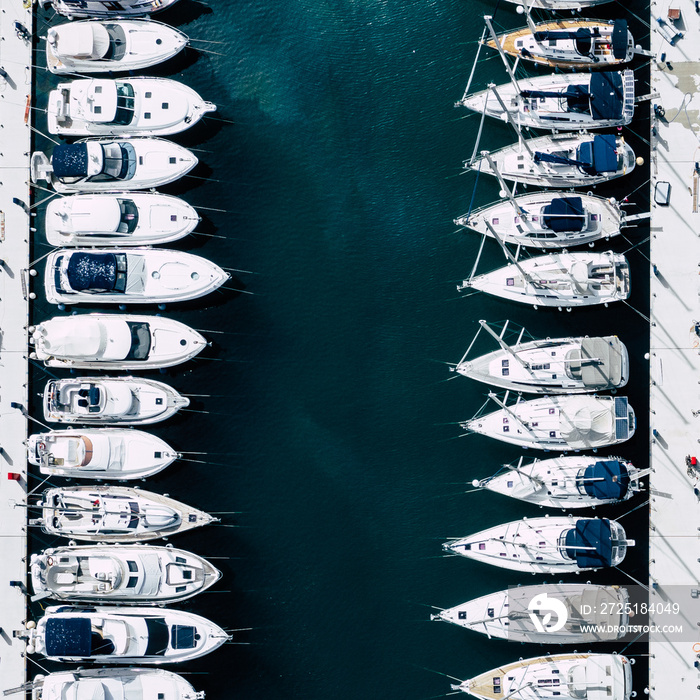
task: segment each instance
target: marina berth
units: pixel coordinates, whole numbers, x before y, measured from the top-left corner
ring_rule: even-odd
[[[159,64],[178,54],[188,44],[188,37],[177,29],[153,20],[133,20],[115,19],[111,20],[87,20],[67,23],[49,28],[46,37],[46,60],[48,69],[55,74],[120,72],[138,70]]]
[[[193,207],[180,198],[155,192],[118,192],[105,194],[79,194],[55,198],[48,203],[44,219],[45,232],[48,243],[56,247],[69,246],[130,246],[155,245],[179,240],[193,231],[201,219]]]
[[[178,0],[120,0],[116,2],[109,0],[38,0],[39,7],[51,6],[55,12],[71,19],[77,18],[126,17],[141,17],[155,13],[173,6]]]
[[[484,321],[480,321],[481,326],[499,343],[501,349],[467,360],[468,352],[451,370],[469,378],[498,387],[519,392],[545,394],[569,394],[588,393],[621,388],[627,384],[629,373],[629,361],[627,348],[616,336],[551,338],[522,342],[524,328],[513,345],[508,345],[503,338],[510,322],[505,323],[499,335]]]
[[[499,34],[497,40],[503,52],[515,58],[553,67],[572,68],[607,68],[632,61],[635,51],[634,41],[625,19],[609,20],[587,19],[563,19],[546,21],[535,24],[528,16],[528,26]],[[491,38],[485,43],[490,47],[496,49],[498,44]]]
[[[640,479],[648,473],[634,467],[631,462],[619,457],[562,456],[544,460],[535,460],[528,464],[522,464],[522,458],[516,466],[506,465],[493,476],[472,482],[473,488],[481,488],[543,507],[566,509],[614,504],[628,500],[643,489]]]
[[[491,155],[498,171],[504,179],[543,187],[560,188],[595,185],[631,173],[636,164],[635,153],[622,137],[611,134],[554,134],[528,139],[520,138],[518,142],[495,151]],[[497,175],[484,156],[465,163],[465,168]]]
[[[216,624],[198,615],[180,610],[165,609],[155,610],[151,607],[137,607],[125,608],[114,606],[77,607],[64,605],[48,607],[34,629],[30,630],[27,645],[27,654],[40,654],[51,660],[63,662],[92,662],[104,664],[132,664],[136,663],[157,665],[184,662],[203,656],[213,651],[230,639],[229,635]]]
[[[573,653],[526,659],[499,667],[456,685],[451,686],[454,691],[462,691],[482,700],[494,700],[501,698],[511,700],[532,700],[532,698],[555,697],[559,700],[629,700],[632,696],[632,677],[631,666],[633,662],[624,656],[615,654],[579,654]]]
[[[635,541],[626,539],[625,531],[619,523],[606,519],[566,516],[525,518],[493,527],[464,538],[452,540],[443,544],[445,551],[502,568],[533,573],[550,574],[572,573],[618,566],[624,559],[628,546],[633,546]]]
[[[155,248],[118,248],[107,250],[77,248],[54,251],[47,258],[44,282],[46,301],[55,304],[160,304],[192,300],[204,296],[217,289],[229,279],[229,274],[212,262],[202,257],[180,251]]]
[[[523,79],[497,86],[491,86],[485,90],[464,97],[459,104],[467,108],[503,120],[507,109],[512,120],[521,128],[525,127],[552,130],[602,129],[626,125],[632,121],[635,102],[634,73],[630,69],[622,72],[603,72],[564,74],[560,73]]]
[[[484,274],[473,276],[457,286],[457,290],[474,289],[506,299],[538,307],[573,308],[609,303],[627,299],[630,293],[630,274],[628,262],[624,255],[610,251],[600,252],[551,253],[521,260],[509,255],[510,262],[505,266]]]
[[[512,642],[550,644],[583,644],[599,642],[612,642],[625,636],[625,629],[629,621],[629,593],[624,587],[599,585],[588,583],[556,583],[513,587],[483,596],[431,615],[432,620],[445,621],[486,635],[490,638],[504,639]],[[557,613],[551,623],[542,624],[543,617],[550,612]],[[535,615],[541,620],[539,629],[532,621]]]
[[[27,458],[31,464],[39,467],[42,474],[62,476],[68,478],[81,478],[120,481],[145,478],[160,472],[181,456],[157,436],[139,430],[120,428],[82,428],[53,431],[30,435],[27,441]]]
[[[190,403],[188,398],[182,396],[170,386],[158,381],[133,377],[76,377],[65,379],[50,380],[46,385],[43,394],[44,419],[51,422],[93,424],[150,424],[165,420]]]
[[[135,668],[104,668],[63,671],[47,674],[38,674],[31,682],[31,700],[105,699],[152,700],[204,700],[204,693],[195,691],[191,684],[179,675],[162,669]]]
[[[58,193],[97,192],[112,192],[116,190],[135,190],[152,188],[172,182],[184,176],[197,165],[198,160],[191,151],[167,140],[150,137],[135,137],[124,139],[84,139],[72,144],[60,144],[55,146],[50,159],[42,152],[34,152],[31,157],[30,175],[32,182],[47,181]]]
[[[164,78],[140,77],[131,77],[122,79],[80,79],[60,84],[49,93],[47,112],[48,129],[50,133],[65,136],[165,136],[179,133],[195,125],[205,114],[216,110],[216,105],[205,101],[191,88],[179,82]]]
[[[56,367],[98,369],[152,369],[170,367],[192,359],[207,346],[206,340],[196,331],[182,323],[163,316],[95,314],[55,317],[29,328],[30,342],[35,347],[31,358],[41,360],[45,366]]]
[[[220,579],[221,573],[205,559],[184,550],[150,545],[101,545],[71,546],[46,549],[40,554],[31,554],[30,569],[35,600],[50,598],[66,601],[130,604],[168,604],[182,601],[206,590]]]
[[[522,246],[543,249],[555,249],[589,244],[599,240],[607,240],[619,234],[622,226],[626,225],[626,219],[617,200],[589,194],[573,194],[569,192],[540,191],[535,193],[523,195],[472,210],[469,214],[454,220],[456,224],[493,238],[492,228],[503,242]]]
[[[581,395],[549,396],[528,400],[517,399],[515,404],[508,405],[508,396],[502,401],[494,394],[488,394],[501,408],[497,411],[476,417],[461,424],[463,429],[522,447],[545,450],[573,451],[594,449],[624,442],[634,435],[636,423],[634,412],[626,397],[594,396]]]
[[[37,505],[43,511],[40,518],[30,520],[30,525],[39,526],[47,533],[72,539],[103,543],[130,543],[156,539],[169,536],[219,521],[208,514],[163,495],[128,487],[111,486],[80,486],[46,489]]]

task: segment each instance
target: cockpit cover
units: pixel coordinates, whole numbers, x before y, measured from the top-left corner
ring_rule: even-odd
[[[627,21],[623,19],[619,19],[614,22],[612,37],[612,47],[614,59],[625,59],[627,51],[628,29]]]
[[[595,120],[618,119],[622,117],[624,105],[624,88],[621,72],[598,72],[592,74],[590,80],[590,94],[591,114]]]
[[[93,290],[101,290],[112,291],[115,287],[117,272],[116,256],[111,253],[83,253],[75,252],[70,258],[67,269],[67,274],[70,285],[74,291]]]
[[[601,499],[622,499],[626,495],[630,481],[629,474],[626,465],[618,460],[597,461],[586,467],[583,477],[583,483],[586,493],[593,497]]]
[[[610,521],[606,519],[581,519],[576,522],[576,526],[567,532],[565,541],[567,555],[576,561],[579,568],[595,568],[611,566],[612,562],[612,541]]]
[[[615,337],[608,336],[601,338],[582,338],[580,355],[581,369],[581,378],[585,386],[590,389],[618,386],[622,380],[623,350],[621,342]]]
[[[586,164],[582,167],[583,171],[591,175],[595,175],[610,172],[615,172],[617,169],[616,136],[612,134],[606,134],[602,135],[596,135],[592,141],[586,140],[579,145],[577,151],[577,160]]]
[[[53,151],[51,160],[55,176],[60,178],[65,177],[86,177],[88,174],[88,148],[87,143],[79,143],[75,144],[60,144],[55,147]]]
[[[552,200],[551,204],[544,207],[544,226],[555,232],[578,232],[582,230],[585,222],[585,218],[582,201],[581,197],[557,197]]]
[[[59,617],[51,617],[46,621],[45,637],[46,656],[88,657],[91,653],[91,623],[89,618],[71,617],[67,618]]]

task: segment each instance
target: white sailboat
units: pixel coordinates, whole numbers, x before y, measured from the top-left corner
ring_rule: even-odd
[[[629,499],[641,490],[642,486],[639,480],[649,472],[637,469],[631,462],[620,457],[561,456],[556,458],[537,460],[524,465],[522,457],[517,465],[504,465],[500,471],[488,478],[471,482],[474,488],[481,488],[543,507],[564,509],[590,507],[619,503]]]
[[[480,328],[465,355],[451,370],[469,378],[505,389],[528,393],[547,394],[570,394],[587,393],[622,388],[627,384],[629,373],[629,361],[627,348],[617,336],[555,338],[523,340],[525,329],[521,327],[514,344],[509,345],[504,339],[511,324],[506,321],[498,334],[485,320],[479,320]],[[468,355],[481,330],[485,330],[499,345],[500,349],[469,359]]]
[[[535,8],[553,11],[566,10],[578,10],[585,7],[589,7],[608,2],[612,0],[506,0],[510,2],[528,8]]]
[[[448,552],[506,569],[544,574],[572,573],[617,566],[624,560],[628,546],[634,545],[634,540],[627,540],[623,527],[617,522],[606,519],[566,516],[528,518],[495,526],[464,538],[454,539],[443,544],[443,549]]]
[[[524,643],[554,644],[585,644],[599,642],[613,642],[625,636],[631,609],[628,590],[624,587],[600,585],[588,583],[541,584],[514,587],[485,595],[431,615],[432,620],[444,621],[495,638]],[[541,623],[546,613],[550,613],[550,622]]]
[[[635,414],[626,397],[594,396],[582,395],[550,396],[529,400],[517,399],[516,404],[508,405],[508,393],[503,401],[492,393],[488,396],[498,404],[499,410],[473,418],[460,425],[466,430],[523,447],[544,450],[578,451],[605,447],[626,441],[634,435],[636,425]]]

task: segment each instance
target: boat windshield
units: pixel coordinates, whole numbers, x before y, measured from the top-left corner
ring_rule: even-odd
[[[126,36],[122,27],[118,24],[107,24],[105,27],[109,35],[110,42],[109,47],[105,55],[103,56],[103,60],[111,60],[116,61],[120,60],[125,56],[127,47],[126,44]]]
[[[139,222],[139,217],[137,205],[132,200],[126,199],[118,199],[120,211],[120,221],[116,233],[123,234],[130,234],[134,232]]]
[[[157,618],[147,617],[145,620],[148,632],[148,644],[144,656],[164,656],[169,644],[169,633],[168,626],[164,618]]]
[[[117,104],[115,115],[111,123],[119,125],[128,125],[133,121],[135,114],[135,110],[134,89],[131,83],[118,81],[116,84]]]
[[[149,324],[144,322],[126,322],[131,332],[131,344],[129,352],[126,358],[128,360],[146,360],[149,354],[151,345],[151,334]]]
[[[125,142],[119,143],[108,143],[100,144],[103,155],[103,164],[102,171],[96,175],[88,178],[91,181],[128,180],[132,179],[135,175],[137,160],[135,150],[132,144]]]

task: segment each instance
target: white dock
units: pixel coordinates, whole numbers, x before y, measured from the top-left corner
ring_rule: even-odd
[[[686,467],[686,455],[700,457],[700,339],[694,324],[700,321],[700,184],[696,164],[700,164],[700,94],[700,16],[691,0],[665,0],[651,4],[651,50],[655,53],[651,73],[652,104],[663,105],[665,117],[652,119],[651,188],[651,258],[655,266],[651,271],[650,404],[651,445],[650,578],[650,602],[677,602],[682,610],[677,622],[685,627],[682,635],[651,633],[649,695],[656,700],[676,700],[700,696],[700,619],[696,612],[700,585],[700,472]],[[664,188],[670,182],[669,205],[654,204],[654,193]],[[670,9],[680,9],[681,19],[675,22],[668,19]],[[684,35],[671,44],[669,40],[680,30]]]
[[[0,279],[0,472],[0,691],[25,683],[26,669],[23,640],[13,637],[13,631],[23,629],[26,618],[26,597],[27,513],[24,507],[27,496],[27,471],[26,452],[23,442],[27,433],[27,421],[23,414],[28,398],[27,326],[28,322],[28,303],[23,276],[29,262],[30,218],[28,208],[30,201],[29,174],[30,128],[24,119],[32,86],[32,46],[17,35],[13,22],[17,21],[32,31],[32,12],[24,8],[22,0],[3,0],[0,7],[0,108]],[[22,408],[12,407],[13,402]]]

